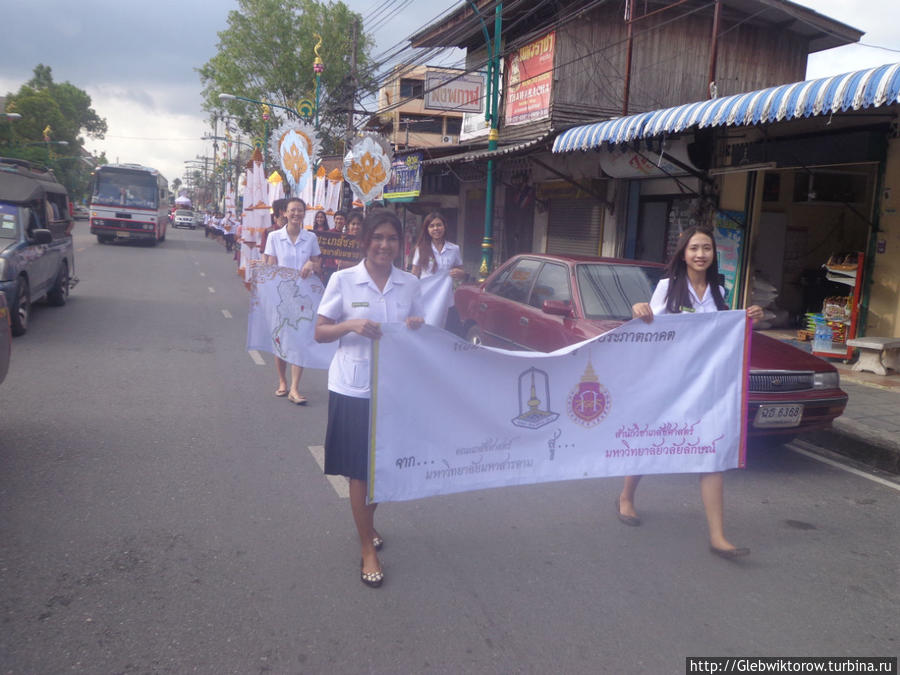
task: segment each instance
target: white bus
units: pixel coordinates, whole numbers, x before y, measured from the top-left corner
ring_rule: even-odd
[[[99,243],[108,243],[116,239],[145,241],[153,245],[165,239],[168,222],[168,205],[169,197],[167,181],[157,170],[137,164],[100,165],[93,173],[90,213],[90,232],[96,235]]]

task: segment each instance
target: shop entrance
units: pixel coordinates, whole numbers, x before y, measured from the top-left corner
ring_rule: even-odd
[[[761,304],[773,317],[763,328],[813,329],[814,315],[821,315],[828,305],[832,313],[839,313],[836,308],[840,302],[848,303],[853,294],[853,274],[834,274],[836,268],[852,271],[857,262],[857,254],[866,251],[874,206],[877,175],[877,163],[767,171],[762,178],[762,199],[759,215],[750,234],[751,246],[749,256],[750,282],[748,304]]]

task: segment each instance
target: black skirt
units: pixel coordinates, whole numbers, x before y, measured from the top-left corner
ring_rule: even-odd
[[[370,400],[366,398],[356,398],[329,391],[329,400],[325,447],[325,474],[338,475],[366,481],[368,477],[369,423]]]

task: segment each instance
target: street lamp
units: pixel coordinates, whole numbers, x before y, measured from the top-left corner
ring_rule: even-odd
[[[480,22],[486,43],[489,58],[488,69],[487,99],[485,109],[485,121],[490,124],[488,139],[488,152],[496,149],[499,136],[498,129],[498,118],[500,47],[502,24],[502,2],[498,2],[495,8],[495,17],[493,43],[491,40],[485,23],[475,2],[467,0]],[[493,263],[493,218],[494,196],[494,161],[492,157],[487,161],[487,178],[486,183],[484,236],[482,242],[482,260],[479,273],[481,281],[488,276]]]

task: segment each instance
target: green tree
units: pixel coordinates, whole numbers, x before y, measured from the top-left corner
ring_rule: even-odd
[[[14,94],[7,94],[6,111],[19,113],[22,119],[0,126],[0,141],[3,145],[2,152],[9,156],[27,159],[53,168],[59,179],[68,189],[71,198],[77,200],[85,198],[90,178],[90,169],[83,152],[83,135],[102,139],[107,130],[107,123],[91,106],[91,98],[85,91],[68,82],[54,83],[51,67],[39,63],[34,69],[32,78]],[[46,139],[43,133],[49,126],[49,133]]]
[[[320,89],[319,116],[325,151],[333,151],[342,137],[348,109],[353,109],[350,58],[354,21],[359,27],[357,39],[357,69],[359,73],[369,72],[371,39],[362,32],[362,20],[342,2],[321,2],[317,0],[238,0],[239,9],[229,12],[226,29],[220,32],[217,54],[198,70],[203,85],[204,107],[209,113],[225,109],[237,118],[243,131],[259,138],[263,137],[263,123],[259,112],[251,103],[231,102],[224,106],[217,96],[221,93],[229,93],[294,108],[302,98],[315,99],[314,48],[317,42],[314,33],[323,37],[319,53],[324,63]],[[270,128],[284,118],[285,112],[271,109]],[[370,83],[358,81],[360,87]]]

